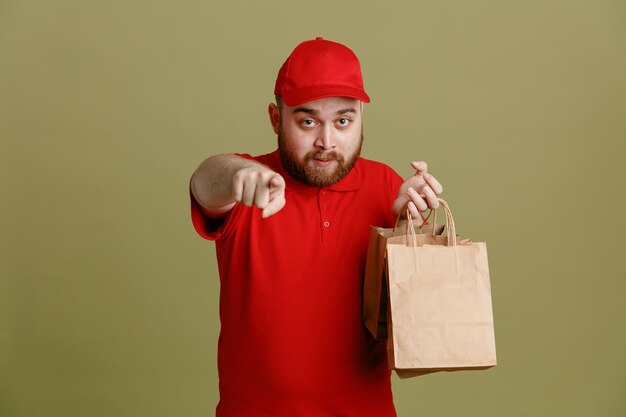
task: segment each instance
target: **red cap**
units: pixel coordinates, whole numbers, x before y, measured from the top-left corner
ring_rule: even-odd
[[[293,106],[325,97],[350,97],[369,103],[370,99],[364,90],[360,64],[354,52],[344,45],[318,37],[314,40],[304,41],[297,46],[281,67],[276,82],[274,93],[281,96],[284,102],[289,106]]]

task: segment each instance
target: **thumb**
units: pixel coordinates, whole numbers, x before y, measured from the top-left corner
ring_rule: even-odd
[[[413,161],[412,160],[411,165],[416,171],[416,175],[422,175],[426,173],[427,171],[427,163],[423,161]]]
[[[276,174],[271,177],[269,184],[270,188],[275,189],[284,189],[285,187],[285,182],[282,176],[278,174]]]

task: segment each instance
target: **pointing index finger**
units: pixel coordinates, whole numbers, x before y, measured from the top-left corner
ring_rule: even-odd
[[[281,194],[272,198],[271,198],[268,204],[262,211],[262,218],[266,218],[273,215],[282,209],[286,203],[284,195]]]

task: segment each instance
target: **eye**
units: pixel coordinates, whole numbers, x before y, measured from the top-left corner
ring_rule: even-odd
[[[338,120],[337,123],[339,126],[344,127],[348,126],[350,124],[351,120],[347,118],[342,118]]]
[[[315,126],[315,121],[311,119],[304,119],[299,123],[305,127],[311,127]]]

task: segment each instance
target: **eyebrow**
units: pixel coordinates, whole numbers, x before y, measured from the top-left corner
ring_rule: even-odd
[[[294,109],[293,114],[300,113],[304,113],[314,115],[318,114],[317,110],[312,109],[303,107],[299,107]],[[337,115],[341,115],[352,112],[356,114],[356,110],[353,108],[345,108],[347,109],[342,109],[337,111],[336,113]]]

